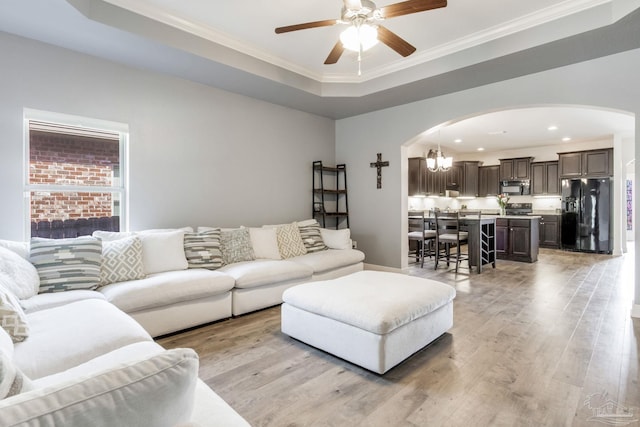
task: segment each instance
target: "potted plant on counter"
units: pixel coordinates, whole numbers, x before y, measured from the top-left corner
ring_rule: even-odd
[[[496,198],[500,208],[500,215],[502,216],[506,215],[506,207],[510,199],[509,195],[503,194],[498,194]]]

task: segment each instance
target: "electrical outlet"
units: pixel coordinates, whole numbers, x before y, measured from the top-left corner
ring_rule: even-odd
[[[357,242],[356,240],[352,240],[352,247],[353,249],[357,249]]]

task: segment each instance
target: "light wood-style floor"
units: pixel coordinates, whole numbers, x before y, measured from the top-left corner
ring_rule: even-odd
[[[622,425],[640,426],[640,392],[638,383],[640,320],[629,318],[633,281],[633,254],[621,257],[542,250],[538,262],[533,264],[499,261],[496,270],[490,268],[478,275],[463,268],[457,275],[444,269],[411,268],[410,274],[439,280],[454,285],[458,293],[454,305],[454,328],[437,340],[382,376],[370,372],[283,335],[279,329],[280,315],[279,306],[160,339],[159,343],[168,348],[193,347],[200,356],[200,376],[253,426],[604,426],[605,418],[593,419],[598,407],[610,403],[603,415],[611,414],[614,403],[628,410],[611,419]]]

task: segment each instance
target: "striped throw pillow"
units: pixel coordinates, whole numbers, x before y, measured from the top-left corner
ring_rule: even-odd
[[[54,239],[32,238],[30,248],[30,260],[37,270],[40,277],[40,293],[53,292],[81,289],[96,289],[100,283],[102,256],[102,244],[99,239],[88,236],[65,239]]]
[[[321,233],[319,224],[314,220],[310,220],[297,223],[302,240],[305,247],[308,253],[312,253],[327,250],[328,248],[323,241]]]
[[[223,258],[221,248],[221,230],[218,228],[216,229],[200,232],[187,232],[184,236],[184,247],[185,253],[188,263],[188,268],[202,268],[214,270],[223,266]]]

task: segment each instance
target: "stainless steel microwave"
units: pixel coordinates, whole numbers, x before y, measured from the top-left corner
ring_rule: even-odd
[[[530,184],[529,180],[518,180],[516,181],[501,181],[501,193],[509,195],[530,195]]]

